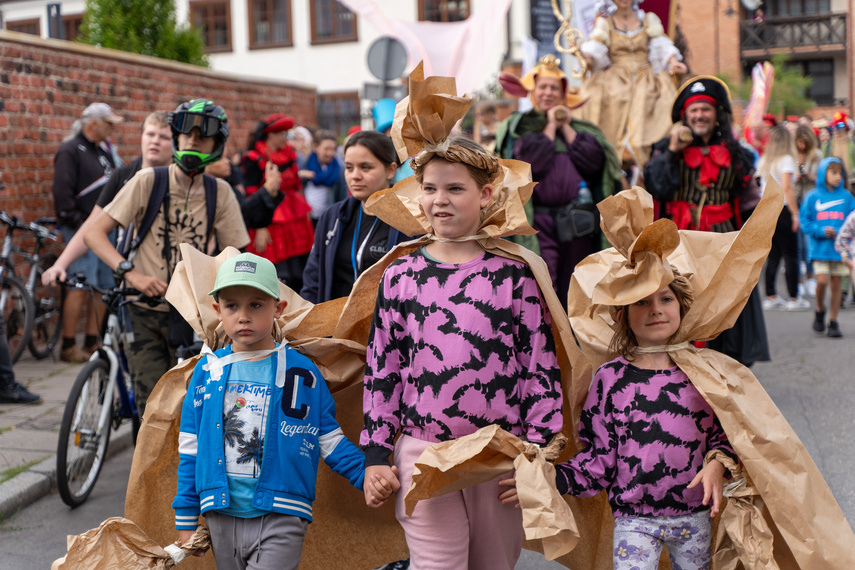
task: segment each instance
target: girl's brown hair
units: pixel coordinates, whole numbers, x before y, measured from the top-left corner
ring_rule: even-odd
[[[500,168],[498,160],[487,152],[483,147],[471,140],[463,137],[456,137],[449,140],[449,149],[442,155],[435,153],[430,153],[426,155],[426,160],[419,160],[422,154],[409,161],[419,185],[423,183],[424,172],[425,166],[435,159],[445,160],[449,162],[462,163],[480,188],[492,182]]]
[[[615,319],[618,324],[609,346],[609,352],[611,359],[622,355],[628,360],[633,360],[633,351],[638,346],[638,342],[628,323],[628,305],[617,308]],[[679,273],[675,267],[671,266],[675,278],[668,286],[674,294],[680,306],[680,316],[681,320],[689,310],[694,300],[693,289],[688,279]],[[668,339],[667,344],[670,344],[672,339]]]

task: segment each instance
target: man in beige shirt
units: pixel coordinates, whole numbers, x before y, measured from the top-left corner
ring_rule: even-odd
[[[138,229],[145,214],[154,185],[155,173],[154,169],[143,169],[128,182],[111,203],[104,208],[104,214],[92,221],[84,236],[85,243],[113,270],[117,279],[124,279],[127,285],[151,297],[162,296],[179,259],[179,244],[190,244],[200,251],[207,252],[209,241],[215,237],[219,247],[231,246],[242,248],[250,242],[237,200],[226,182],[217,178],[216,208],[213,222],[209,224],[203,171],[206,166],[215,162],[222,156],[228,135],[228,124],[224,110],[210,101],[194,100],[181,105],[168,118],[173,137],[173,164],[168,167],[168,197],[160,208],[154,222],[131,259],[125,259],[109,241],[108,235],[117,226],[128,227],[132,221]],[[164,304],[156,307],[129,305],[134,340],[127,354],[133,380],[137,406],[142,416],[148,396],[161,376],[176,362],[174,347],[169,344],[169,309]],[[210,226],[210,235],[205,234]]]

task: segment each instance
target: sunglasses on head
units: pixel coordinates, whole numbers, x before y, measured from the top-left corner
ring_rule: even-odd
[[[178,132],[182,134],[189,134],[194,128],[198,128],[202,137],[209,137],[217,135],[220,129],[220,120],[216,118],[198,114],[184,112],[174,114],[172,118],[172,127]]]

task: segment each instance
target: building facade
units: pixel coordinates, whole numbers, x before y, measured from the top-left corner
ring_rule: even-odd
[[[383,0],[339,2],[335,0],[176,0],[178,20],[192,23],[202,30],[212,68],[221,72],[280,80],[317,87],[318,125],[340,132],[359,122],[369,127],[372,102],[365,89],[379,82],[370,71],[365,57],[369,48],[384,32],[345,5],[373,4],[387,19],[404,22],[455,22],[496,6],[495,0]],[[726,74],[735,79],[748,75],[753,64],[783,52],[813,80],[809,95],[821,109],[845,108],[854,116],[855,81],[852,14],[855,10],[855,0],[766,0],[764,19],[757,22],[738,0],[672,0],[670,28],[678,35],[677,44],[685,49],[687,62],[693,74]],[[474,90],[483,91],[493,86],[503,65],[518,63],[523,59],[523,43],[526,36],[548,37],[541,28],[552,23],[550,0],[512,0],[505,20],[482,43],[484,62],[473,81]],[[67,0],[59,4],[50,0],[0,1],[3,28],[50,37],[75,38],[82,22],[83,0]],[[52,23],[50,15],[57,4],[61,13]],[[404,78],[419,58],[411,56]],[[594,1],[575,0],[580,10]]]

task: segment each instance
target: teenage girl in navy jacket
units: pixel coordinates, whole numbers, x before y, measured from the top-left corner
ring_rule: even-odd
[[[344,150],[345,177],[350,196],[326,209],[318,220],[314,242],[303,276],[303,286],[299,295],[315,304],[349,295],[356,278],[369,267],[378,261],[397,244],[410,239],[363,209],[363,205],[371,195],[390,186],[398,166],[396,152],[390,137],[374,131],[360,131],[349,137]]]

